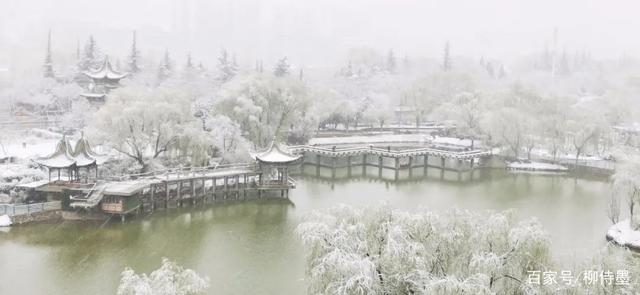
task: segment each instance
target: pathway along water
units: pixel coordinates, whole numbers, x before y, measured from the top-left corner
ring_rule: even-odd
[[[565,261],[582,260],[605,243],[603,236],[609,224],[606,215],[606,207],[609,191],[607,181],[599,179],[577,179],[567,176],[514,174],[501,170],[477,170],[472,181],[465,177],[459,182],[455,174],[445,174],[442,180],[439,170],[432,169],[426,178],[414,174],[415,179],[396,182],[380,180],[376,178],[322,179],[314,177],[298,177],[298,187],[291,192],[290,200],[272,200],[217,204],[195,210],[188,208],[135,219],[123,224],[117,223],[105,226],[83,223],[43,224],[12,228],[7,232],[0,232],[0,294],[115,294],[121,272],[127,265],[139,272],[149,272],[158,267],[162,257],[167,257],[212,279],[210,294],[305,294],[304,251],[294,233],[295,227],[308,212],[342,203],[363,206],[385,201],[397,208],[416,211],[420,205],[440,213],[452,207],[471,209],[517,209],[521,218],[536,216],[551,234],[554,254]]]

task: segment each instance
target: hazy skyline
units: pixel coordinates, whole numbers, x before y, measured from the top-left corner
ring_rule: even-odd
[[[214,62],[220,48],[224,47],[237,54],[241,63],[250,64],[257,59],[271,61],[280,56],[289,56],[294,64],[313,66],[332,64],[345,58],[348,48],[367,46],[383,52],[393,48],[400,55],[415,57],[439,57],[445,40],[451,41],[453,55],[506,59],[528,54],[551,45],[554,27],[559,31],[558,50],[576,51],[587,50],[597,57],[616,58],[624,54],[637,56],[640,51],[640,39],[637,35],[640,19],[636,15],[640,5],[633,1],[606,1],[586,0],[554,1],[458,0],[450,1],[386,0],[318,1],[284,0],[184,0],[93,1],[75,0],[1,0],[0,5],[0,63],[24,66],[40,63],[43,57],[47,30],[52,29],[54,57],[60,62],[73,58],[78,39],[82,46],[89,35],[94,35],[104,52],[124,58],[129,48],[132,30],[139,31],[139,46],[143,54],[156,59],[166,47],[176,60],[182,60],[187,52],[192,52],[195,59],[208,63]]]

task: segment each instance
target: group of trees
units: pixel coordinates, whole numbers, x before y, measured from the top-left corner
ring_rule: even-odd
[[[185,268],[163,257],[161,267],[148,274],[136,274],[134,270],[130,268],[126,268],[122,273],[120,283],[117,289],[117,295],[187,295],[204,294],[209,287],[209,279],[201,277],[193,270]]]
[[[102,128],[98,122],[110,116],[124,120],[120,111],[128,101],[140,101],[139,109],[153,104],[154,96],[181,115],[170,124],[185,125],[188,131],[198,125],[202,128],[192,134],[210,140],[206,148],[192,140],[170,141],[166,150],[191,159],[191,153],[173,151],[180,145],[185,148],[198,146],[198,157],[189,160],[189,164],[204,163],[201,158],[230,155],[238,159],[241,150],[260,148],[275,138],[295,143],[304,143],[319,128],[351,130],[365,126],[382,128],[390,124],[420,125],[433,121],[455,128],[454,135],[481,141],[486,147],[502,147],[504,152],[516,157],[531,156],[535,153],[544,153],[553,158],[570,153],[578,160],[584,154],[604,155],[610,152],[612,143],[609,126],[628,122],[633,112],[627,106],[632,92],[627,84],[612,81],[633,81],[626,70],[619,73],[615,67],[587,68],[568,76],[552,77],[535,69],[514,63],[508,76],[498,79],[487,69],[498,63],[504,72],[504,64],[494,59],[471,60],[453,55],[450,43],[445,43],[443,57],[432,60],[399,60],[393,49],[382,55],[371,48],[355,48],[347,56],[348,66],[332,77],[324,77],[317,72],[310,72],[314,79],[303,79],[302,68],[299,77],[294,77],[289,59],[285,56],[273,63],[273,71],[264,71],[263,61],[258,61],[254,69],[241,68],[234,55],[223,48],[218,54],[216,67],[209,71],[188,54],[184,63],[174,61],[168,51],[156,62],[142,55],[134,32],[126,64],[121,70],[131,74],[122,83],[122,89],[110,94],[106,105],[94,115],[99,119],[85,120],[94,112],[78,95],[82,89],[69,79],[53,73],[50,37],[48,41],[44,72],[47,77],[39,79],[41,86],[10,89],[2,93],[26,101],[33,100],[65,112],[65,126],[82,128],[85,123]],[[122,146],[122,130],[113,128],[114,136],[96,136],[124,152],[141,165],[166,152],[159,143],[158,154],[152,143],[136,149],[129,142]],[[98,66],[104,56],[93,37],[89,37],[83,49],[78,51],[77,73]],[[152,116],[161,110],[154,107],[128,114]],[[145,132],[157,132],[157,128],[145,128]],[[217,128],[213,122],[220,122],[224,128]],[[174,89],[175,93],[167,95],[168,89]],[[149,118],[144,124],[152,124]]]
[[[574,269],[559,265],[550,255],[550,242],[546,232],[536,220],[517,221],[513,212],[487,213],[453,210],[441,215],[426,211],[411,213],[393,209],[385,205],[381,205],[358,209],[343,205],[323,211],[317,211],[307,217],[306,221],[298,226],[297,231],[308,251],[307,269],[308,293],[313,294],[559,294],[629,294],[640,286],[634,280],[628,285],[589,284],[577,278],[569,284],[558,281],[554,284],[537,284],[529,280],[530,271],[546,272],[561,269],[571,270],[576,276],[584,270],[604,271],[609,270],[628,270],[631,278],[640,271],[640,266],[630,253],[621,249],[607,249],[595,256],[592,260],[576,265]]]

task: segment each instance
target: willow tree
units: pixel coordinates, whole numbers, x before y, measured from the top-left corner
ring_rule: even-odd
[[[148,274],[136,274],[134,270],[130,268],[126,268],[122,273],[120,283],[117,289],[117,295],[172,295],[176,294],[187,295],[205,294],[210,285],[209,278],[200,276],[194,271],[190,269],[186,269],[163,257],[161,267]]]
[[[626,199],[628,207],[631,227],[636,230],[640,230],[640,218],[636,209],[636,207],[640,202],[640,156],[632,154],[626,156],[616,164],[616,171],[612,178],[612,189],[615,196],[620,199]],[[616,199],[612,198],[612,202],[616,201]]]
[[[122,154],[134,160],[143,167],[143,171],[148,170],[148,161],[157,158],[171,150],[177,150],[192,163],[202,161],[205,156],[208,143],[203,141],[205,137],[201,124],[191,113],[191,100],[180,92],[164,88],[153,89],[133,87],[127,87],[113,91],[106,103],[96,114],[90,124],[88,133],[100,142],[111,147]]]
[[[511,212],[495,213],[476,213],[468,211],[453,210],[442,216],[426,211],[410,213],[392,209],[386,206],[380,206],[358,209],[342,205],[325,211],[312,213],[296,230],[308,249],[307,271],[309,280],[308,294],[515,294],[526,290],[543,288],[528,283],[528,271],[535,270],[543,271],[552,267],[549,250],[550,244],[547,234],[536,220],[517,221]]]
[[[236,78],[223,85],[214,108],[215,112],[227,116],[239,124],[244,136],[257,146],[265,147],[273,138],[284,139],[285,135],[309,117],[307,113],[311,104],[310,92],[305,85],[296,79],[287,77],[279,77],[260,75],[252,75]]]

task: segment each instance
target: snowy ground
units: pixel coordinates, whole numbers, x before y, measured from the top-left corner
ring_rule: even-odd
[[[507,168],[512,169],[518,170],[541,171],[554,171],[561,172],[568,171],[568,168],[560,165],[548,163],[536,162],[528,162],[530,163],[522,162],[512,162],[507,164]]]
[[[31,129],[31,130],[14,134],[9,138],[3,139],[2,142],[4,147],[3,156],[8,156],[20,159],[32,159],[50,154],[55,150],[55,146],[62,136],[61,134],[39,129]]]
[[[610,227],[606,235],[607,239],[612,241],[619,245],[628,247],[635,250],[640,250],[640,231],[633,230],[630,225],[629,220],[624,220]]]
[[[0,215],[0,227],[7,227],[11,225],[12,223],[10,217],[7,215]]]

